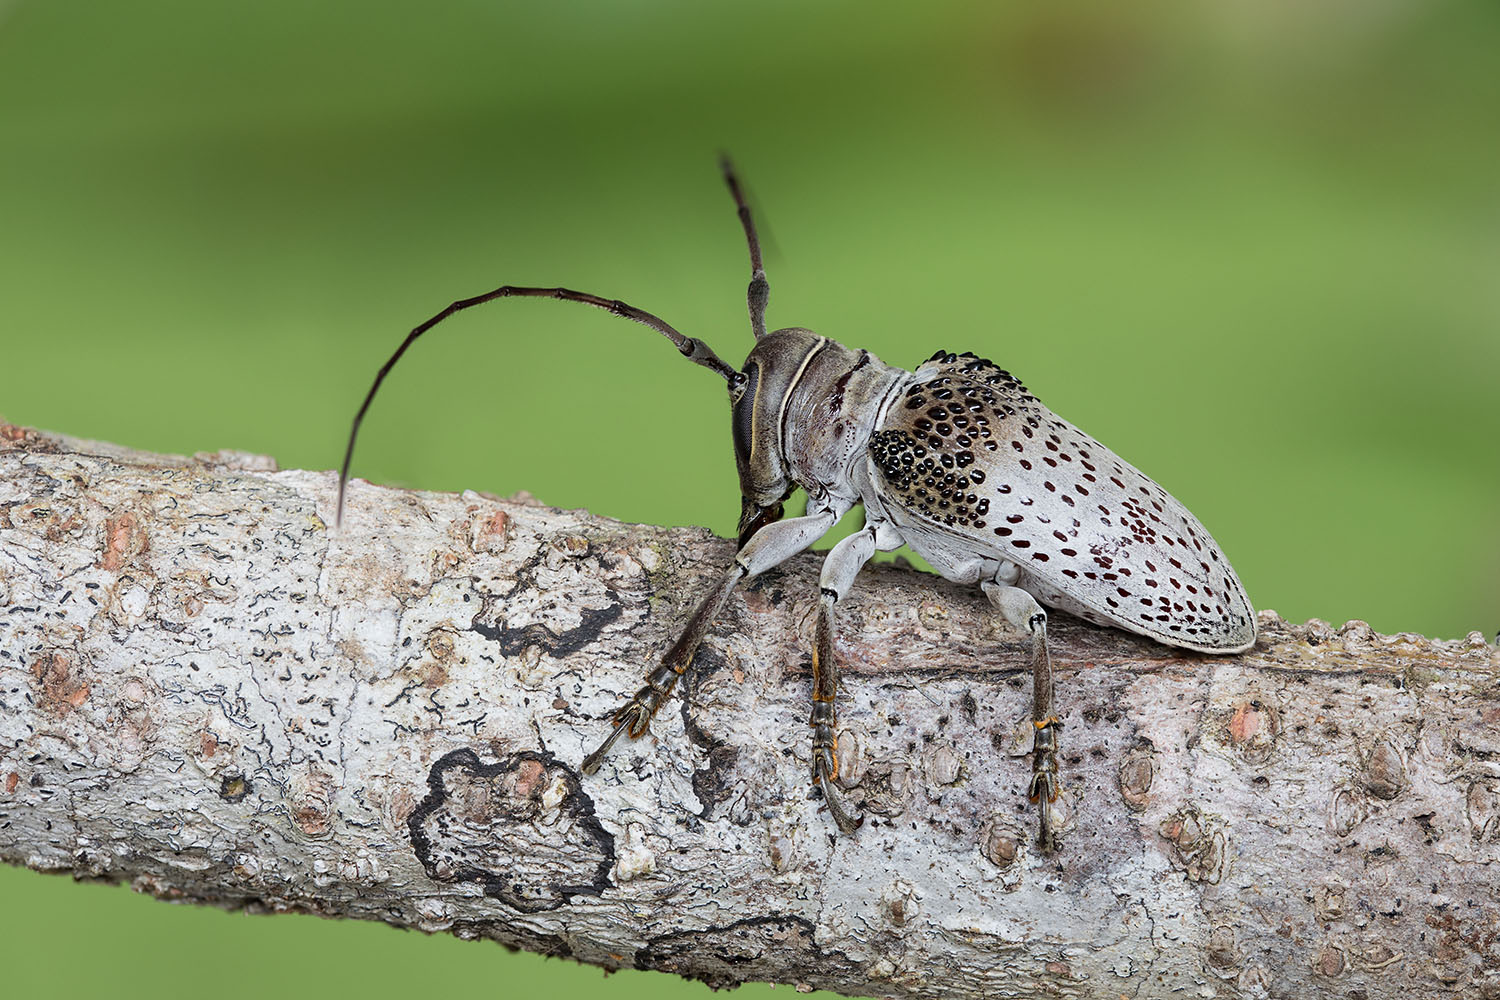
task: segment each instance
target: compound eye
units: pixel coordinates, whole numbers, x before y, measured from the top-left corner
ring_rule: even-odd
[[[760,369],[759,363],[752,361],[746,365],[744,386],[733,403],[732,424],[734,444],[737,457],[742,465],[748,462],[750,454],[753,429],[753,422]]]
[[[737,403],[742,397],[745,391],[748,379],[745,373],[741,372],[734,372],[728,386],[730,398],[732,404]]]

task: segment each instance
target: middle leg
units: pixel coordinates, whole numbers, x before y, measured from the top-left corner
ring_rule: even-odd
[[[830,812],[839,829],[846,834],[854,832],[862,823],[863,817],[851,815],[842,802],[837,786],[838,767],[835,705],[838,677],[833,645],[833,617],[835,604],[846,595],[859,571],[876,550],[877,528],[868,524],[863,530],[840,541],[826,557],[821,574],[819,604],[812,655],[812,709],[809,722],[813,732],[812,781],[821,787]]]

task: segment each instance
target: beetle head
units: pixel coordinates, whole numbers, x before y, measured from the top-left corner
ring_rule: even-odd
[[[742,494],[742,510],[739,527],[741,547],[758,529],[782,517],[782,504],[795,486],[784,448],[784,418],[786,406],[806,362],[822,339],[807,329],[791,328],[773,332],[760,339],[745,361],[740,378],[730,385],[733,439]]]

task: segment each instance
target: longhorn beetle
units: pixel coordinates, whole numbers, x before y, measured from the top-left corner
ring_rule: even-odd
[[[622,733],[638,739],[686,669],[735,586],[809,548],[857,504],[864,507],[864,528],[833,546],[823,563],[812,657],[812,774],[840,831],[851,834],[863,821],[846,807],[839,792],[835,699],[838,676],[833,654],[834,609],[871,555],[907,544],[947,580],[979,586],[1006,622],[1029,633],[1034,737],[1029,798],[1039,803],[1041,848],[1056,850],[1054,804],[1060,791],[1057,760],[1061,724],[1054,710],[1045,605],[1199,653],[1235,653],[1255,643],[1255,616],[1241,583],[1211,536],[1187,509],[1142,473],[1040,403],[1014,376],[974,354],[939,351],[910,373],[797,326],[767,333],[764,320],[769,290],[752,215],[729,160],[720,164],[748,243],[752,273],[747,298],[755,345],[739,371],[722,361],[702,340],[684,335],[655,315],[616,300],[565,288],[506,286],[453,303],[411,331],[378,372],[354,419],[340,474],[337,511],[340,522],[357,429],[384,379],[418,336],[457,312],[504,297],[544,297],[587,304],[647,326],[668,338],[683,356],[722,377],[727,385],[742,501],[737,555],[636,694],[613,716],[613,729],[581,766],[592,774]],[[800,486],[809,497],[805,515],[782,520],[783,503]]]

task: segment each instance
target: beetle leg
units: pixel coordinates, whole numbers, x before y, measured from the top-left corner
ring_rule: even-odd
[[[698,607],[680,636],[655,667],[648,673],[645,684],[614,716],[614,729],[598,748],[583,761],[582,770],[588,774],[596,772],[605,755],[623,733],[634,739],[646,734],[651,719],[690,665],[694,655],[736,585],[742,580],[770,569],[813,544],[837,522],[839,515],[830,510],[821,513],[770,523],[759,530],[738,552],[732,565]]]
[[[1031,594],[1019,588],[1002,583],[983,582],[982,588],[993,605],[1010,624],[1028,631],[1032,637],[1031,660],[1033,679],[1033,701],[1032,720],[1034,731],[1032,758],[1032,776],[1028,790],[1030,800],[1039,804],[1040,822],[1039,843],[1045,853],[1053,853],[1057,847],[1053,805],[1060,794],[1057,755],[1062,724],[1053,709],[1054,686],[1050,658],[1047,648],[1047,615]]]
[[[837,721],[835,704],[838,676],[833,646],[834,610],[836,603],[847,593],[859,571],[876,550],[876,528],[868,526],[863,530],[840,541],[824,560],[820,582],[820,597],[812,655],[812,708],[809,723],[813,731],[812,781],[821,787],[828,809],[839,829],[845,833],[853,833],[863,822],[863,816],[851,815],[842,802],[837,782],[839,770],[835,729]]]

